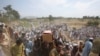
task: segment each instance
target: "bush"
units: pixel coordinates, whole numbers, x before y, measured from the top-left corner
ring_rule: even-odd
[[[99,24],[99,22],[97,21],[88,21],[86,25],[89,26],[98,26]]]

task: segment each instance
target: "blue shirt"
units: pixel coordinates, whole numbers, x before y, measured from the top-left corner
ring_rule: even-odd
[[[91,50],[93,45],[92,42],[88,41],[86,41],[85,46],[83,49],[82,56],[89,56],[89,54]]]

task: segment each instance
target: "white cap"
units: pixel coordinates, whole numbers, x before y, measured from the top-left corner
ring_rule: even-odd
[[[74,43],[73,46],[78,46],[78,44]]]
[[[93,38],[91,37],[88,39],[93,40]]]

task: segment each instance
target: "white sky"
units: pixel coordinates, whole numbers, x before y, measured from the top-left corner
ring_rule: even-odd
[[[100,16],[100,6],[99,8],[100,4],[100,0],[0,0],[0,10],[3,10],[1,9],[7,5],[11,4],[12,6],[12,8],[16,9],[20,14],[22,17],[29,16],[34,16],[38,17],[47,16],[51,14],[51,15],[56,16],[71,17],[81,17],[85,15],[94,16]]]

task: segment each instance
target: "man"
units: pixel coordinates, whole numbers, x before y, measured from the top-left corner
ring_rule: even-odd
[[[63,47],[62,43],[58,42],[57,44],[56,42],[56,48],[52,49],[49,54],[49,56],[63,56],[64,52],[62,49]]]
[[[2,30],[0,30],[0,44],[2,44],[4,46],[8,47],[9,46],[9,42],[10,40],[7,34]]]
[[[75,43],[73,44],[73,48],[71,52],[71,56],[77,56],[78,49],[78,45],[79,44]]]
[[[83,49],[82,56],[89,56],[91,50],[93,45],[93,38],[89,38],[89,40],[87,40]]]
[[[28,39],[27,38],[26,49],[26,55],[29,56],[31,55],[33,49],[33,45],[34,45],[32,41]]]
[[[17,39],[16,44],[12,46],[11,51],[11,55],[14,56],[25,56],[25,48],[23,44],[21,39],[19,39],[21,38]]]
[[[69,45],[71,44],[67,43],[65,45],[65,56],[71,56],[71,51]]]

